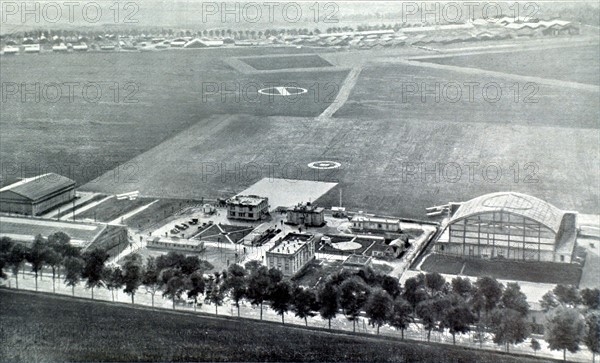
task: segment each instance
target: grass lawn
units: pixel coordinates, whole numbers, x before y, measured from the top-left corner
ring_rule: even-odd
[[[458,274],[465,263],[463,275],[472,276],[490,276],[500,279],[535,282],[542,283],[567,284],[578,285],[581,277],[582,270],[580,266],[572,264],[566,264],[546,262],[531,262],[509,261],[473,259],[465,259],[453,256],[445,256],[437,254],[431,254],[423,263],[421,267],[425,271],[449,274]]]
[[[130,227],[142,230],[156,226],[161,224],[161,222],[167,219],[183,209],[190,207],[200,207],[202,201],[182,199],[159,199],[159,201],[147,208],[131,217],[124,222]]]
[[[79,219],[90,219],[102,222],[109,222],[135,209],[150,203],[155,199],[147,198],[139,198],[132,200],[127,199],[119,200],[113,197],[82,213],[76,216]]]
[[[363,361],[398,362],[534,362],[539,360],[506,355],[501,353],[478,351],[455,347],[361,336],[331,334],[327,332],[284,326],[278,324],[208,317],[191,314],[152,310],[145,308],[136,308],[48,295],[0,290],[0,299],[3,303],[0,312],[0,341],[0,360],[5,362],[108,361]]]
[[[450,256],[446,256],[435,254],[430,254],[421,265],[421,269],[428,272],[435,272],[447,274],[456,274],[460,273],[462,267],[465,261],[461,258]]]
[[[316,287],[320,283],[325,281],[327,277],[334,274],[342,269],[342,261],[334,260],[330,261],[320,260],[318,261],[314,260],[303,269],[300,273],[295,276],[292,280],[299,285],[311,287]]]
[[[75,210],[76,210],[92,203],[100,200],[105,198],[107,196],[105,195],[99,194],[94,196],[88,200],[75,206]],[[71,203],[70,205],[65,205],[68,207],[66,210],[62,210],[56,215],[52,218],[59,218],[69,214],[73,212],[73,208]]]
[[[242,58],[241,60],[258,70],[273,70],[295,68],[325,67],[332,66],[329,62],[317,55],[310,54],[308,55],[283,56],[266,58],[267,57],[252,57]]]
[[[568,81],[600,85],[600,75],[598,71],[600,64],[598,45],[592,46],[570,47],[567,51],[570,56],[570,62],[562,62],[557,59],[566,51],[560,48],[540,50],[528,50],[517,52],[495,54],[492,56],[485,54],[428,59],[424,61],[449,65],[480,68],[496,71],[563,80]]]

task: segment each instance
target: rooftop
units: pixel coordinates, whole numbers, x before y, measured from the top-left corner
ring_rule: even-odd
[[[356,214],[352,219],[352,221],[363,221],[375,223],[387,223],[396,224],[400,223],[400,219],[379,217],[363,214]]]
[[[17,194],[32,200],[37,200],[47,195],[68,187],[75,186],[75,181],[63,176],[53,173],[49,173],[41,175],[23,179],[15,183],[6,186],[0,189],[0,192],[10,191]]]
[[[226,200],[227,204],[233,204],[248,205],[257,206],[261,204],[263,201],[269,200],[267,198],[254,195],[238,195]]]
[[[360,266],[364,266],[368,264],[371,260],[371,257],[362,255],[357,255],[353,254],[344,260],[343,265]]]
[[[538,198],[524,194],[512,192],[499,192],[484,195],[470,200],[461,204],[461,205],[451,218],[450,223],[478,214],[498,211],[502,211],[518,215],[535,221],[551,229],[554,233],[558,233],[564,213],[565,212]]]
[[[322,213],[324,210],[324,208],[319,207],[312,205],[309,203],[300,203],[296,205],[287,209],[287,211],[303,212],[308,213]]]
[[[293,233],[293,232],[287,234],[282,240],[274,245],[268,252],[281,254],[292,255],[301,249],[307,242],[313,238],[313,235],[309,234]]]

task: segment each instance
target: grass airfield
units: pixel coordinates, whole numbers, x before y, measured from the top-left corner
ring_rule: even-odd
[[[519,51],[480,55],[472,59],[478,63],[460,64],[457,50],[449,60],[439,56],[433,63],[445,62],[456,67],[467,66],[480,72],[447,71],[402,61],[406,58],[430,54],[415,48],[329,52],[321,56],[335,67],[330,70],[276,69],[247,74],[230,67],[224,58],[251,56],[266,49],[192,51],[120,54],[87,54],[80,57],[104,57],[89,77],[137,80],[140,84],[139,103],[82,105],[75,102],[49,108],[15,102],[2,104],[3,118],[2,125],[8,141],[0,145],[0,157],[8,162],[47,165],[56,160],[70,164],[95,162],[103,165],[94,172],[75,177],[83,189],[111,193],[139,190],[144,197],[211,198],[231,196],[267,177],[335,182],[340,184],[317,201],[324,206],[338,205],[340,187],[344,205],[350,209],[423,218],[424,208],[450,201],[462,201],[488,192],[511,190],[532,194],[565,209],[597,214],[599,173],[598,120],[598,90],[564,88],[542,83],[535,94],[537,102],[515,102],[511,89],[517,76],[527,75],[534,64],[505,78],[487,72],[506,62],[506,57],[523,57]],[[212,93],[203,103],[202,82],[233,85],[253,82],[295,84],[312,91],[292,102],[276,98],[250,103]],[[448,102],[406,93],[406,84],[442,84],[472,82],[500,84],[504,96],[496,103],[486,101],[480,94],[472,101]],[[594,71],[574,62],[575,72],[565,72],[540,58],[532,59],[545,66],[532,76],[595,85]],[[48,59],[53,72],[35,74],[43,79],[66,77],[55,58]],[[307,165],[320,159],[340,162],[340,169],[314,170]],[[2,79],[15,81],[27,79],[25,75],[3,70],[17,65],[3,63]],[[345,88],[346,67],[360,70],[355,85]],[[272,48],[274,53],[318,53],[322,50]],[[22,133],[29,132],[38,143],[23,145]],[[316,117],[331,105],[337,109],[331,117]],[[81,66],[79,77],[90,72]],[[338,94],[347,92],[347,101]]]

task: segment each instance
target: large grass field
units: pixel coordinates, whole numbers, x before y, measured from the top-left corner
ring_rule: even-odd
[[[600,75],[598,71],[600,67],[599,44],[586,46],[550,49],[503,53],[461,56],[438,58],[430,58],[424,61],[464,67],[472,67],[527,76],[535,76],[589,84],[600,85]]]
[[[112,361],[323,361],[416,362],[539,362],[535,359],[442,345],[409,342],[360,336],[330,334],[324,331],[310,330],[270,323],[207,317],[191,314],[153,311],[147,308],[134,308],[127,306],[87,301],[49,295],[0,290],[0,342],[0,361],[7,362]]]
[[[288,57],[284,56],[268,58],[264,57],[246,57],[241,60],[258,70],[271,70],[295,68],[327,67],[333,65],[317,55],[302,55],[300,56],[290,56]]]
[[[470,199],[485,193],[507,190],[531,194],[564,209],[596,214],[600,208],[598,189],[600,156],[597,93],[540,84],[532,104],[523,102],[527,92],[519,83],[520,92],[515,103],[512,80],[397,63],[389,49],[384,59],[366,51],[325,56],[336,66],[335,58],[355,60],[368,57],[347,101],[332,118],[314,119],[333,100],[347,72],[341,71],[301,72],[271,72],[263,74],[238,74],[222,58],[258,55],[258,49],[219,49],[215,50],[148,53],[20,57],[24,60],[3,62],[2,81],[81,79],[132,80],[140,84],[138,104],[119,104],[81,105],[82,100],[51,106],[13,102],[2,103],[3,142],[0,151],[3,163],[50,164],[57,160],[66,163],[103,163],[94,173],[74,177],[88,190],[112,194],[139,190],[143,196],[193,199],[227,197],[242,191],[263,178],[307,179],[340,183],[316,202],[325,207],[339,204],[339,189],[343,192],[343,203],[348,209],[423,218],[426,207]],[[430,89],[451,82],[498,83],[503,91],[500,102],[485,101],[479,87],[472,102],[465,94],[458,103],[407,93],[406,84],[424,84]],[[255,84],[294,84],[310,91],[294,101],[285,97],[248,101],[242,93],[237,101],[235,86]],[[597,72],[574,62],[575,73],[564,72],[564,66],[550,64],[543,58],[531,58],[527,67],[545,69],[540,76],[553,77],[558,72],[573,81],[586,72],[593,78]],[[337,161],[342,165],[339,169],[315,171],[306,164],[321,160]],[[233,90],[234,96],[202,92],[203,81]],[[495,54],[476,57],[482,69],[498,62]],[[32,67],[47,57],[47,68],[26,73],[18,70]],[[282,50],[263,49],[259,52],[309,52],[287,48]]]
[[[186,130],[189,126],[204,122],[207,129],[215,126],[209,116],[215,114],[238,114],[316,116],[332,102],[346,72],[285,73],[248,76],[240,74],[222,61],[228,57],[256,55],[258,50],[250,48],[231,48],[142,53],[49,54],[2,58],[0,81],[7,87],[18,87],[14,95],[3,91],[4,98],[0,104],[2,136],[0,155],[2,162],[2,185],[22,177],[53,171],[71,177],[81,185],[120,165],[120,169],[111,174],[111,178],[122,184],[127,184],[135,175],[135,166],[124,164],[133,157]],[[260,96],[257,89],[280,85],[298,86],[309,90],[303,97],[283,98]],[[260,54],[281,54],[306,53],[307,49],[283,48],[262,48]],[[55,93],[64,97],[54,102]],[[26,95],[26,90],[33,90],[33,94]]]
[[[125,214],[133,211],[138,208],[150,203],[154,200],[145,198],[139,198],[132,200],[126,199],[120,200],[113,197],[87,210],[76,216],[79,219],[89,219],[101,222],[110,222]]]

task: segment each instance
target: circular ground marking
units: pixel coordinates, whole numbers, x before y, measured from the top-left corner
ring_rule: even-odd
[[[317,162],[312,162],[308,164],[308,167],[315,169],[327,170],[328,169],[335,169],[340,167],[342,165],[338,162],[330,161],[315,161]]]
[[[341,242],[337,243],[333,243],[332,246],[336,249],[346,251],[355,250],[361,248],[362,246],[361,244],[354,242]]]
[[[299,87],[287,86],[280,86],[278,87],[273,87],[265,88],[258,90],[260,94],[272,96],[294,96],[303,94],[308,92],[308,90],[304,88]]]

